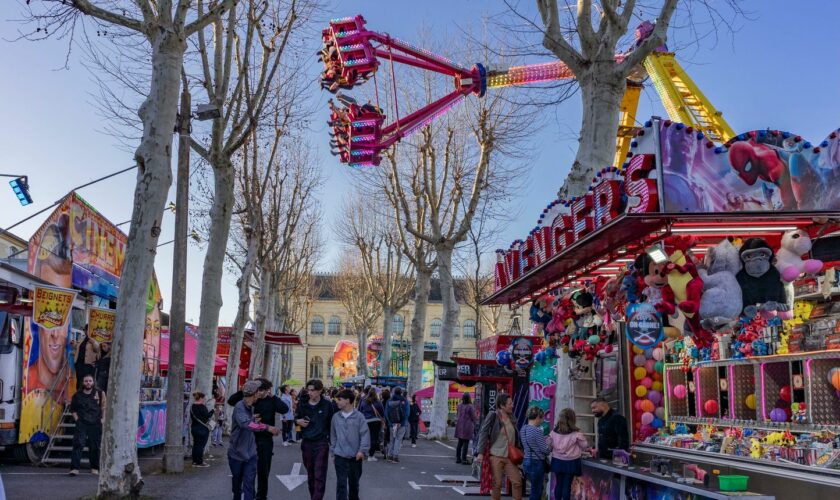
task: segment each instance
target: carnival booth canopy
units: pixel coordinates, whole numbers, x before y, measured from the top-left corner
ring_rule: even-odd
[[[184,337],[184,355],[185,371],[190,372],[194,371],[198,345],[198,339],[189,332],[189,326],[187,326],[187,333]],[[168,371],[170,338],[168,329],[163,329],[161,333],[160,348],[160,369],[164,371]],[[215,355],[214,371],[214,375],[226,376],[227,362],[222,358]]]
[[[467,387],[454,382],[449,384],[448,389],[448,398],[451,399],[461,398],[464,393],[468,393],[473,394],[475,390],[474,388]],[[418,399],[432,398],[434,395],[434,385],[420,390],[415,393]]]

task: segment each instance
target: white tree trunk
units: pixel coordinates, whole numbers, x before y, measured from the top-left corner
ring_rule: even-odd
[[[395,313],[393,308],[389,307],[383,307],[383,325],[382,348],[381,365],[380,374],[383,376],[391,376],[392,343],[393,319]]]
[[[570,369],[573,359],[561,352],[556,363],[556,377],[555,405],[554,412],[555,418],[563,408],[574,408],[574,403],[572,395],[572,383],[570,375]]]
[[[578,79],[582,97],[582,122],[576,158],[568,177],[558,196],[565,199],[586,194],[593,178],[598,170],[611,166],[614,161],[621,100],[626,87],[626,79],[615,72],[615,65],[611,60],[604,63],[594,63],[594,67],[583,77]]]
[[[428,299],[431,283],[431,272],[422,272],[418,270],[416,275],[414,311],[410,327],[411,347],[409,362],[409,373],[407,386],[409,394],[413,394],[422,389],[422,371],[424,356],[424,351],[425,341],[424,336]]]
[[[286,380],[291,379],[291,372],[293,364],[293,355],[291,347],[288,345],[282,345],[281,348],[281,366],[280,385]]]
[[[193,376],[193,390],[211,394],[217,342],[219,314],[223,304],[221,292],[224,259],[229,235],[233,203],[234,183],[234,172],[233,167],[228,158],[220,159],[214,158],[214,198],[210,213],[210,231],[204,263],[200,304],[199,333],[199,343]]]
[[[173,131],[175,127],[180,88],[179,77],[186,44],[176,33],[160,30],[152,44],[152,77],[149,94],[138,113],[144,125],[143,138],[135,154],[139,165],[130,232],[125,257],[125,264],[120,283],[107,402],[106,420],[101,447],[103,453],[98,485],[98,498],[121,498],[138,496],[142,484],[137,458],[136,437],[139,402],[141,360],[148,290],[152,274],[162,215],[171,182]]]
[[[443,322],[437,359],[444,361],[449,361],[452,354],[454,330],[460,313],[460,307],[455,298],[454,282],[452,274],[452,249],[447,247],[436,248],[437,256],[438,270],[443,307]],[[448,408],[448,392],[449,382],[436,379],[432,413],[429,432],[429,439],[446,439]]]
[[[265,338],[266,324],[271,300],[272,300],[270,291],[272,282],[270,268],[267,264],[264,264],[260,274],[261,278],[259,299],[256,304],[257,306],[255,322],[255,334],[254,347],[252,353],[249,374],[251,379],[262,376],[264,367]]]
[[[357,340],[358,346],[357,355],[357,376],[363,376],[367,377],[368,373],[367,358],[367,343],[368,333],[366,328],[357,329]]]

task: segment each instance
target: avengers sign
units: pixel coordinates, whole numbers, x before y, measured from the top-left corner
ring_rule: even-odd
[[[544,209],[535,228],[531,231],[526,239],[514,241],[508,250],[497,250],[497,260],[495,272],[495,290],[504,288],[554,256],[605,226],[620,215],[626,213],[645,213],[658,211],[658,200],[654,154],[634,156],[623,171],[613,167],[600,171],[586,195],[570,200],[555,200]]]

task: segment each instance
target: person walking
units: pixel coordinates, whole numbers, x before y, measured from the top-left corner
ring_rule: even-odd
[[[214,389],[214,418],[216,423],[215,427],[211,433],[211,446],[223,446],[223,442],[222,440],[226,418],[225,406],[224,396],[221,389]]]
[[[590,407],[594,416],[598,418],[597,425],[598,441],[598,459],[612,460],[612,449],[619,449],[629,451],[630,446],[627,420],[617,412],[613,410],[605,399],[599,397],[591,402]]]
[[[329,444],[330,428],[333,415],[333,404],[322,396],[324,389],[323,383],[317,379],[313,379],[307,382],[306,389],[308,396],[305,401],[300,402],[295,416],[297,425],[301,427],[302,440],[301,445],[302,460],[307,472],[308,489],[312,500],[322,500],[325,492],[329,453]]]
[[[456,451],[456,464],[468,464],[467,457],[470,440],[474,437],[475,426],[478,422],[478,418],[469,393],[464,393],[458,406],[457,411],[455,431],[455,436],[458,440]]]
[[[193,439],[192,452],[192,463],[193,467],[210,467],[203,460],[204,451],[212,429],[210,422],[213,417],[213,413],[206,406],[206,397],[204,393],[198,392],[194,392],[193,397],[194,403],[190,409],[191,434]]]
[[[581,475],[581,451],[588,449],[588,443],[586,439],[576,426],[576,413],[570,408],[565,408],[559,413],[556,424],[549,436],[549,447],[551,451],[551,471],[555,474],[556,482],[554,493],[555,500],[570,500],[572,483],[575,476]]]
[[[419,431],[419,424],[422,412],[420,407],[416,400],[416,395],[412,395],[411,400],[409,414],[410,437],[412,445],[412,448],[416,448],[416,444]]]
[[[393,392],[392,396],[385,407],[386,411],[386,420],[390,429],[390,441],[387,454],[388,461],[394,463],[399,463],[399,456],[403,440],[408,429],[409,404],[404,395],[402,388],[396,387]]]
[[[288,411],[282,415],[282,423],[283,435],[282,433],[283,446],[288,446],[292,440],[292,432],[294,425],[294,404],[290,393],[290,389],[288,385],[282,385],[280,388],[280,399],[285,403],[288,408]]]
[[[383,427],[381,450],[384,458],[388,459],[388,451],[390,443],[391,431],[390,424],[389,426],[386,419],[383,423]],[[391,391],[387,387],[380,390],[380,398],[383,408],[387,409],[388,403],[391,397]],[[382,417],[385,417],[384,412]]]
[[[375,390],[370,390],[360,406],[359,410],[365,418],[369,429],[370,440],[370,447],[368,453],[368,461],[376,462],[375,453],[379,450],[380,442],[380,436],[384,420],[383,416],[385,412],[384,408],[380,402]]]
[[[522,426],[520,433],[523,445],[524,457],[523,468],[531,485],[529,500],[541,500],[543,495],[546,461],[549,451],[549,446],[547,438],[543,432],[542,426],[545,413],[541,408],[534,406],[529,408],[527,415],[528,422]]]
[[[515,426],[513,412],[514,406],[513,401],[508,394],[499,394],[496,403],[496,410],[488,412],[479,432],[479,438],[476,453],[476,460],[483,462],[484,467],[488,466],[485,460],[489,461],[492,479],[491,499],[500,500],[503,480],[503,475],[506,475],[512,486],[512,495],[514,500],[522,500],[522,478],[517,464],[513,463],[510,458],[510,447],[514,447],[521,451],[522,447],[519,433]]]
[[[106,393],[108,389],[109,374],[111,359],[111,348],[110,342],[102,342],[100,345],[100,354],[99,358],[95,363],[96,383],[96,387]]]
[[[291,409],[292,413],[292,422],[290,434],[290,444],[297,444],[298,442],[299,431],[300,429],[298,425],[294,421],[294,415],[296,414],[299,403],[298,391],[292,388],[289,392],[292,401],[292,405]]]
[[[276,427],[275,413],[283,414],[288,413],[289,408],[280,398],[273,395],[271,382],[264,378],[255,379],[260,385],[256,395],[257,397],[253,405],[254,416],[259,422],[271,427]],[[256,500],[263,500],[267,499],[268,482],[273,454],[273,433],[262,431],[255,434],[257,453],[257,483]],[[229,398],[228,403],[234,405],[244,396],[241,391],[234,394]]]
[[[89,461],[92,474],[98,474],[102,428],[104,421],[105,398],[103,392],[94,387],[94,376],[91,372],[83,377],[81,390],[76,392],[71,399],[70,410],[75,421],[75,426],[72,445],[71,462],[69,476],[78,476],[84,446],[87,445],[89,449]]]
[[[330,451],[333,456],[337,481],[336,500],[359,500],[359,484],[366,452],[370,447],[370,434],[366,419],[354,406],[355,398],[354,392],[350,390],[342,390],[337,394],[335,399],[339,412],[333,415],[331,423],[330,442]]]
[[[252,380],[245,383],[242,390],[242,399],[235,404],[232,414],[231,432],[228,449],[228,460],[232,478],[232,491],[234,500],[252,500],[256,497],[254,485],[257,472],[257,449],[255,432],[266,431],[273,435],[279,434],[279,430],[258,421],[254,413],[254,406],[257,400],[261,385],[260,381]]]

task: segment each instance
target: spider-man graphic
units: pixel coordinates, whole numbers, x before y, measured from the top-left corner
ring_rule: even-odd
[[[806,191],[808,168],[798,168],[800,154],[786,151],[778,147],[749,140],[732,143],[729,152],[729,159],[731,165],[745,183],[752,186],[760,179],[774,184],[779,187],[782,201],[786,208],[801,209],[802,194]]]

